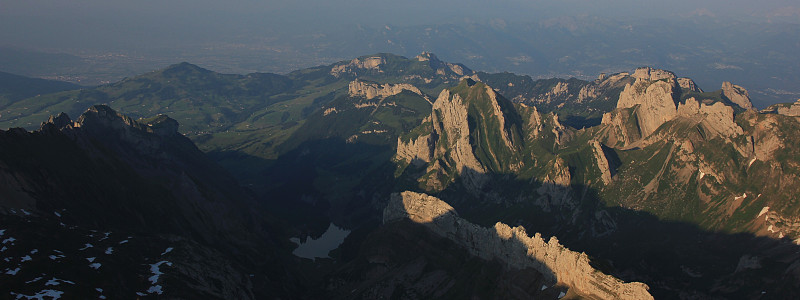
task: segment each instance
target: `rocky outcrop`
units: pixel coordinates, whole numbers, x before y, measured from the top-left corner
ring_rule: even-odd
[[[383,84],[368,82],[357,79],[349,83],[348,93],[352,97],[362,97],[368,100],[379,98],[384,98],[398,94],[405,90],[410,91],[419,95],[423,95],[423,93],[417,88],[410,84]]]
[[[789,105],[778,107],[776,110],[777,113],[783,115],[796,117],[800,116],[800,100],[799,98],[796,102]]]
[[[431,162],[434,151],[433,147],[434,143],[430,134],[420,136],[415,139],[404,141],[402,137],[398,137],[397,146],[396,159],[419,166],[425,163]]]
[[[603,130],[602,135],[606,140],[606,144],[624,148],[643,137],[632,107],[627,109],[618,109],[604,114],[600,124],[607,125]]]
[[[422,224],[438,235],[445,237],[464,247],[473,255],[489,260],[498,260],[506,264],[506,268],[521,269],[532,268],[546,275],[551,284],[564,284],[579,295],[596,299],[654,299],[649,293],[647,285],[637,282],[625,283],[612,276],[604,274],[590,266],[588,255],[569,250],[559,243],[558,238],[552,237],[546,242],[538,232],[530,237],[522,226],[512,227],[499,222],[492,228],[484,228],[460,218],[451,206],[435,197],[407,191],[400,194],[393,194],[383,214],[384,223],[408,219],[414,222]]]
[[[448,153],[454,164],[455,169],[460,173],[466,176],[466,181],[472,186],[476,188],[482,185],[484,180],[480,178],[480,174],[484,174],[486,171],[485,167],[479,162],[472,151],[472,146],[470,143],[470,130],[468,122],[468,116],[467,107],[462,98],[459,94],[453,94],[448,90],[443,90],[434,104],[433,109],[434,113],[431,115],[433,127],[433,131],[440,139],[435,148],[436,156],[443,156]]]
[[[731,83],[726,81],[722,85],[722,95],[729,100],[739,106],[745,109],[754,109],[754,108],[750,100],[749,94],[746,89],[740,86]]]
[[[672,75],[672,77],[667,77],[667,81],[659,80],[654,82],[639,76],[636,81],[632,84],[627,85],[620,95],[616,108],[632,108],[638,106],[635,111],[638,123],[643,137],[647,136],[654,132],[659,126],[675,117],[676,113],[675,93],[676,83],[673,79],[674,74],[666,71],[658,72],[651,71],[646,73],[652,78],[660,78],[667,75]],[[644,69],[637,69],[638,72]]]
[[[743,130],[734,121],[734,113],[733,108],[720,102],[713,103],[713,105],[701,104],[693,97],[686,100],[686,102],[679,104],[677,112],[679,116],[700,119],[701,123],[707,134],[710,134],[709,138],[717,136],[722,136],[731,138],[743,134]]]
[[[542,185],[537,189],[537,193],[541,196],[537,200],[537,204],[545,210],[549,211],[553,208],[564,208],[571,209],[576,206],[573,200],[571,190],[571,179],[570,170],[565,160],[560,157],[557,157],[547,164],[547,174],[541,179]]]
[[[681,77],[682,78],[677,78],[677,81],[680,87],[689,91],[694,92],[702,93],[703,91],[696,84],[693,80],[689,78]]]
[[[365,57],[353,59],[349,63],[345,64],[341,64],[333,66],[330,72],[331,75],[338,77],[345,73],[351,72],[360,69],[367,70],[380,71],[380,66],[386,63],[386,58],[379,56],[373,56],[371,57]]]
[[[637,79],[652,81],[660,80],[665,79],[671,80],[675,80],[676,78],[675,74],[669,71],[659,69],[655,69],[648,67],[642,67],[636,69],[633,75],[630,75]]]
[[[461,178],[468,189],[478,191],[485,183],[487,179],[485,175],[488,171],[512,171],[520,169],[520,163],[516,155],[521,147],[520,132],[522,125],[521,117],[517,115],[511,103],[498,94],[488,85],[465,78],[457,87],[442,91],[433,105],[431,114],[418,128],[413,130],[414,134],[398,139],[398,153],[396,158],[411,163],[437,161],[428,166],[427,174],[441,174],[449,177],[435,179],[440,182],[452,181],[456,175]],[[480,161],[476,153],[483,154]],[[426,181],[432,178],[420,179]]]
[[[594,155],[596,164],[601,174],[601,179],[603,182],[603,184],[608,184],[612,181],[611,167],[607,158],[599,141],[595,140],[590,140],[590,146],[592,147],[592,151]]]
[[[415,57],[418,61],[423,62],[429,62],[431,68],[435,70],[438,75],[448,75],[463,76],[473,74],[474,72],[465,66],[461,64],[457,64],[444,62],[438,59],[436,55],[430,52],[426,52],[426,51]]]

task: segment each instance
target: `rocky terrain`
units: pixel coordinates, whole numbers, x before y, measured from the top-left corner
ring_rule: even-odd
[[[551,237],[546,243],[539,233],[529,236],[523,227],[511,227],[499,222],[491,229],[479,227],[459,217],[450,205],[434,197],[411,192],[405,192],[392,196],[384,212],[384,223],[406,219],[423,224],[437,234],[452,240],[469,250],[472,254],[487,260],[499,260],[509,268],[520,269],[531,268],[543,273],[547,280],[542,289],[558,284],[566,287],[582,297],[601,299],[651,299],[647,286],[641,283],[623,283],[611,276],[603,274],[589,265],[589,259],[585,254],[571,251],[560,244],[557,238]]]
[[[513,74],[474,72],[464,65],[444,62],[429,52],[410,58],[387,54],[370,55],[286,74],[223,75],[185,63],[104,86],[15,99],[3,107],[0,125],[25,127],[0,132],[0,187],[4,245],[3,280],[25,288],[5,291],[28,296],[47,292],[49,275],[67,295],[121,297],[140,293],[181,298],[479,298],[724,298],[797,298],[800,209],[795,193],[800,187],[800,165],[794,152],[800,145],[795,135],[800,125],[790,102],[756,112],[744,87],[725,82],[720,90],[704,91],[691,79],[648,66],[628,72],[599,75],[596,80],[538,79]],[[319,239],[332,226],[348,229],[340,247],[314,260],[292,256],[295,241]],[[64,276],[40,271],[47,254],[61,259]],[[98,281],[119,268],[133,269],[107,284]],[[51,238],[66,246],[60,248],[44,242]]]
[[[92,106],[74,122],[65,114],[53,116],[36,131],[30,132],[18,128],[0,132],[0,173],[2,177],[3,260],[3,293],[24,297],[40,296],[129,298],[156,294],[172,297],[254,298],[285,293],[276,286],[270,286],[268,277],[281,273],[282,267],[276,267],[279,243],[264,211],[253,210],[255,204],[226,171],[211,161],[186,138],[177,132],[178,122],[164,115],[141,121],[136,121],[105,106]],[[268,264],[273,271],[260,272]],[[245,274],[264,274],[256,279]]]

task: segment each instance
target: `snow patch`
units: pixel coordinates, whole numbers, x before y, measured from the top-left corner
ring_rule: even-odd
[[[540,290],[544,290],[548,288],[546,285],[542,285],[542,286]]]
[[[12,292],[12,295],[16,295],[16,299],[20,299],[25,298],[30,300],[31,299],[35,299],[44,300],[46,296],[53,300],[60,299],[64,292],[63,291],[51,290],[42,290],[36,294],[32,295],[17,294]]]
[[[566,293],[562,291],[563,292],[560,292],[557,298],[559,299],[563,298],[566,294]]]
[[[160,261],[159,263],[153,264],[150,265],[150,269],[153,276],[149,277],[149,279],[148,279],[152,284],[156,284],[157,280],[158,280],[159,276],[163,274],[164,273],[160,271],[160,267],[162,264],[166,264],[168,266],[172,266],[172,263],[167,261]]]
[[[4,247],[0,248],[0,252],[5,252],[8,248],[6,246],[2,246]]]
[[[120,241],[119,244],[124,244],[128,242],[127,238],[126,240]]]
[[[113,252],[113,247],[108,247],[105,251],[104,253],[107,255],[111,255]]]
[[[743,193],[742,196],[739,196],[735,197],[735,200],[739,200],[747,197],[746,193]]]
[[[31,215],[32,214],[24,209],[21,209],[21,210],[23,213],[24,214],[27,216]]]
[[[2,241],[2,244],[12,243],[12,245],[15,240],[16,242],[16,239],[12,237],[10,237]]]
[[[698,180],[700,180],[706,175],[703,171],[699,171],[699,176]]]
[[[167,247],[169,248],[165,248],[167,249],[161,254],[162,256],[172,251],[173,249],[173,247]]]
[[[48,257],[52,260],[58,260],[58,259],[66,257],[65,255],[51,255]]]
[[[76,283],[68,280],[59,279],[55,277],[52,278],[52,279],[45,283],[45,286],[56,286],[60,284],[61,283],[65,283],[74,285]]]
[[[78,249],[81,250],[85,250],[89,248],[92,248],[93,246],[92,244],[86,243],[84,248]]]
[[[61,214],[55,211],[53,212],[57,217],[61,217]]]
[[[23,256],[21,259],[21,262],[31,261],[32,259],[30,255],[25,255],[27,256]]]
[[[753,158],[748,164],[748,169],[757,159],[757,158]]]
[[[26,284],[30,284],[31,283],[36,282],[44,278],[45,277],[40,277],[42,276],[38,277],[37,277],[31,280],[25,282]]]
[[[5,274],[10,275],[15,275],[21,270],[18,266],[16,269],[10,270],[12,269],[7,269],[7,270]]]
[[[151,286],[147,291],[148,293],[153,294],[154,293],[160,295],[163,293],[161,285],[153,285],[155,286]]]
[[[1,229],[3,230],[0,230],[0,236],[3,236],[4,235],[6,230],[5,229]]]
[[[38,253],[38,249],[34,249],[30,251],[30,254],[34,254]]]
[[[773,225],[769,225],[767,230],[770,232],[775,233],[775,231],[773,229]]]
[[[103,265],[100,263],[93,263],[88,266],[96,270],[98,269]]]
[[[87,261],[91,262],[95,262],[93,261],[97,258],[95,257],[90,257],[86,258],[87,260]]]
[[[136,295],[141,296],[147,296],[147,294],[145,293],[140,292],[136,292]]]

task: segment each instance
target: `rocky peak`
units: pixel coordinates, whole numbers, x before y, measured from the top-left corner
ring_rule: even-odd
[[[689,78],[683,77],[677,78],[677,80],[679,85],[682,89],[686,89],[692,92],[697,92],[702,94],[703,90],[699,88],[693,80]]]
[[[521,144],[522,119],[509,101],[498,94],[489,85],[466,78],[456,87],[442,91],[433,105],[431,114],[416,131],[421,132],[414,136],[398,139],[397,158],[410,163],[417,161],[447,161],[445,165],[435,163],[428,166],[428,171],[445,176],[434,181],[444,183],[454,179],[449,177],[455,174],[463,179],[468,188],[476,192],[485,182],[484,174],[489,171],[507,171],[519,169],[520,165],[518,154]]]
[[[586,254],[572,251],[561,245],[556,237],[552,237],[546,242],[539,232],[530,237],[523,226],[511,227],[498,221],[493,228],[480,227],[461,218],[452,207],[440,199],[423,194],[406,191],[400,194],[393,194],[383,213],[384,223],[406,220],[422,224],[434,233],[446,238],[467,249],[471,254],[487,260],[497,260],[505,264],[507,268],[518,269],[532,268],[545,275],[550,285],[561,284],[565,285],[579,295],[592,299],[654,299],[649,293],[647,285],[637,282],[625,283],[615,277],[604,274],[592,267]]]
[[[130,127],[139,127],[140,125],[133,119],[125,115],[119,113],[105,105],[93,105],[79,117],[76,123],[79,127],[90,130],[97,129],[105,129],[103,128],[118,130]]]
[[[179,125],[178,121],[167,116],[168,115],[160,114],[156,117],[149,119],[145,119],[141,121],[147,126],[147,131],[155,134],[161,136],[170,136],[178,134]]]
[[[386,58],[377,54],[376,56],[370,56],[366,57],[356,58],[352,60],[348,63],[342,64],[341,63],[333,66],[330,72],[331,75],[338,77],[344,73],[352,72],[359,69],[367,70],[371,70],[381,72],[381,65],[386,64]]]
[[[637,72],[642,73],[646,72],[641,70],[647,70],[649,78],[660,78],[666,74],[672,75],[666,81],[660,80],[654,81],[641,77],[637,77],[636,81],[632,84],[628,84],[621,93],[617,106],[618,109],[631,108],[637,107],[635,111],[642,137],[646,137],[655,131],[662,124],[674,118],[677,112],[676,95],[677,84],[672,73],[651,72],[650,68],[644,69],[639,68]]]
[[[422,52],[421,54],[415,57],[418,61],[423,62],[429,62],[429,66],[433,69],[440,75],[448,75],[448,73],[452,73],[458,76],[465,76],[475,73],[465,66],[461,64],[448,63],[440,60],[435,54],[428,52]]]
[[[750,99],[748,91],[742,87],[731,83],[726,81],[722,83],[722,95],[726,98],[732,102],[745,109],[754,109]]]
[[[734,113],[733,108],[720,102],[713,103],[712,105],[702,104],[693,97],[688,99],[683,103],[679,104],[677,111],[679,116],[691,118],[700,119],[701,123],[706,132],[713,136],[719,136],[734,137],[743,134],[743,130],[734,121]]]
[[[430,52],[424,51],[421,54],[415,57],[418,61],[435,61],[433,62],[439,61],[440,63],[440,61],[436,55]]]
[[[649,67],[640,67],[642,68],[637,68],[632,76],[637,79],[641,79],[646,80],[653,81],[665,79],[670,79],[675,80],[676,78],[675,74],[670,71],[658,69],[654,69]]]
[[[413,92],[420,95],[424,94],[417,88],[410,84],[382,84],[355,79],[357,80],[350,82],[348,92],[351,97],[362,97],[368,100],[376,98],[384,98],[398,94],[405,90]]]
[[[42,130],[48,126],[53,126],[57,129],[61,129],[70,126],[74,126],[74,123],[69,116],[65,113],[62,112],[55,116],[51,115],[47,121],[41,124],[40,130]]]

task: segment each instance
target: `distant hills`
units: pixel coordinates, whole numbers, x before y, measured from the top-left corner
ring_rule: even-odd
[[[94,50],[88,49],[78,55],[64,55],[13,48],[0,48],[0,71],[29,76],[65,80],[90,85],[114,82],[165,66],[176,61],[189,61],[220,72],[242,74],[257,72],[287,73],[296,70],[353,58],[366,53],[388,52],[411,57],[423,51],[430,51],[449,61],[462,62],[475,70],[492,73],[505,71],[529,75],[536,79],[575,77],[582,80],[591,80],[601,73],[617,73],[645,66],[671,70],[695,79],[702,88],[717,87],[723,81],[732,81],[746,87],[752,94],[754,104],[759,108],[800,98],[800,92],[796,86],[800,76],[791,66],[800,65],[796,54],[800,25],[793,23],[723,19],[702,15],[669,19],[644,18],[623,20],[593,17],[562,17],[513,22],[500,19],[482,22],[471,20],[444,23],[440,20],[431,20],[431,25],[342,25],[300,29],[302,34],[290,33],[294,30],[231,35],[213,42],[188,41],[178,46],[150,52],[141,49],[129,52]]]

